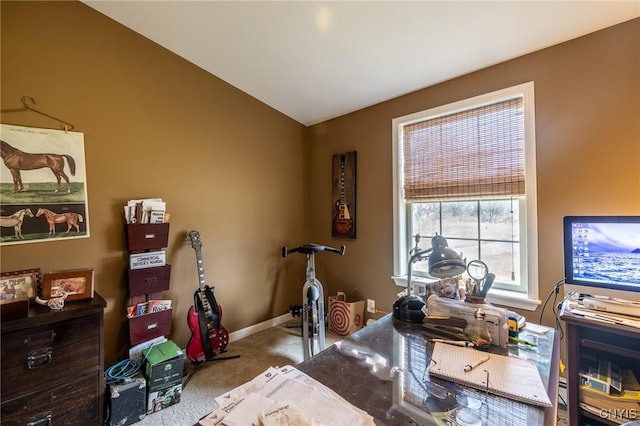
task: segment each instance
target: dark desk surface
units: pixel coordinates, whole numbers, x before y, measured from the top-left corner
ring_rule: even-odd
[[[446,387],[451,393],[472,396],[485,401],[479,411],[484,426],[497,425],[554,425],[556,420],[559,348],[559,340],[554,330],[550,329],[544,336],[530,335],[539,344],[535,350],[521,349],[517,347],[503,348],[492,346],[490,351],[504,355],[508,353],[535,361],[542,380],[547,389],[553,407],[546,409],[466,388],[435,378],[430,379],[427,370],[434,344],[429,342],[429,338],[438,336],[425,334],[421,324],[402,323],[388,315],[345,339],[346,342],[366,347],[388,359],[392,365],[401,366],[403,373],[396,375],[393,381],[382,380],[370,373],[368,368],[362,361],[344,354],[334,345],[312,358],[299,364],[297,368],[334,390],[349,402],[367,412],[374,417],[376,425],[425,425],[436,424],[430,413],[453,411],[458,405],[453,396],[443,400],[431,396],[425,389],[424,381],[433,381]],[[521,336],[527,337],[526,333],[522,331]]]

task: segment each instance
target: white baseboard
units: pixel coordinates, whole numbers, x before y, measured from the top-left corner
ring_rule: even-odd
[[[239,340],[250,335],[254,334],[272,327],[277,326],[283,324],[292,319],[291,313],[287,313],[275,318],[270,319],[254,325],[229,333],[229,341],[232,342]]]

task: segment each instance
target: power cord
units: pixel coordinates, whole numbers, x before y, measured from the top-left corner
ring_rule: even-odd
[[[131,359],[127,359],[119,362],[113,365],[106,370],[104,374],[106,384],[116,383],[131,377],[140,371],[141,365],[139,361]]]
[[[128,379],[140,371],[144,362],[146,362],[149,355],[158,343],[152,343],[148,348],[147,352],[144,355],[141,360],[135,359],[129,359],[123,360],[113,365],[106,370],[104,374],[105,380],[105,384],[109,384],[116,383],[122,380]]]
[[[558,304],[557,301],[558,295],[560,292],[560,287],[564,285],[564,278],[556,283],[552,290],[547,296],[542,306],[539,318],[539,324],[542,324],[542,318],[547,304],[552,296],[554,296],[552,311],[554,315],[555,323],[555,329],[560,331],[562,340],[564,336],[564,332],[562,329],[559,318],[557,308]]]
[[[539,324],[542,324],[542,318],[547,304],[551,298],[551,296],[554,296],[552,311],[554,315],[555,325],[555,329],[560,332],[560,339],[563,340],[564,336],[564,331],[561,325],[557,309],[565,299],[563,296],[561,303],[557,303],[558,295],[560,292],[560,287],[564,285],[564,278],[556,283],[554,287],[547,296],[542,306],[539,319]],[[556,423],[563,426],[567,425],[566,412],[566,402],[560,393],[560,387],[559,385],[558,393],[558,397],[561,402],[559,405],[564,404],[565,408],[561,411],[565,414],[565,418],[560,417],[560,411],[558,411],[557,416]]]

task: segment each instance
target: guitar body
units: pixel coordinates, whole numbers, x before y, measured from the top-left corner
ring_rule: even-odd
[[[186,348],[187,358],[194,363],[208,361],[220,353],[225,352],[229,339],[227,330],[221,325],[222,307],[217,302],[214,295],[213,289],[205,284],[203,261],[202,257],[200,237],[198,231],[190,231],[189,236],[196,254],[199,277],[199,288],[194,294],[194,302],[188,311],[187,322],[192,334]]]
[[[190,339],[187,344],[186,351],[188,359],[192,362],[203,362],[207,360],[204,343],[202,337],[202,331],[200,327],[200,321],[198,313],[192,305],[188,311],[187,322],[192,334]],[[219,328],[211,327],[208,331],[208,337],[211,349],[214,356],[219,354],[225,352],[228,344],[229,336],[227,330],[221,326]],[[222,314],[222,307],[219,305],[219,311],[220,319]]]
[[[350,216],[347,204],[343,203],[339,199],[336,203],[337,211],[334,217],[333,225],[336,232],[340,234],[346,234],[350,232],[353,226],[353,222]]]

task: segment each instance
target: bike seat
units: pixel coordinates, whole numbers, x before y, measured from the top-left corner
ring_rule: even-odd
[[[324,251],[327,248],[323,245],[322,245],[310,243],[311,244],[306,244],[299,247],[298,247],[297,251],[302,253],[307,254],[315,253]]]
[[[334,252],[338,254],[343,255],[346,249],[344,245],[339,249],[334,248],[312,243],[309,243],[289,250],[286,246],[282,248],[282,256],[285,257],[290,253],[295,253],[312,254],[324,251]]]

